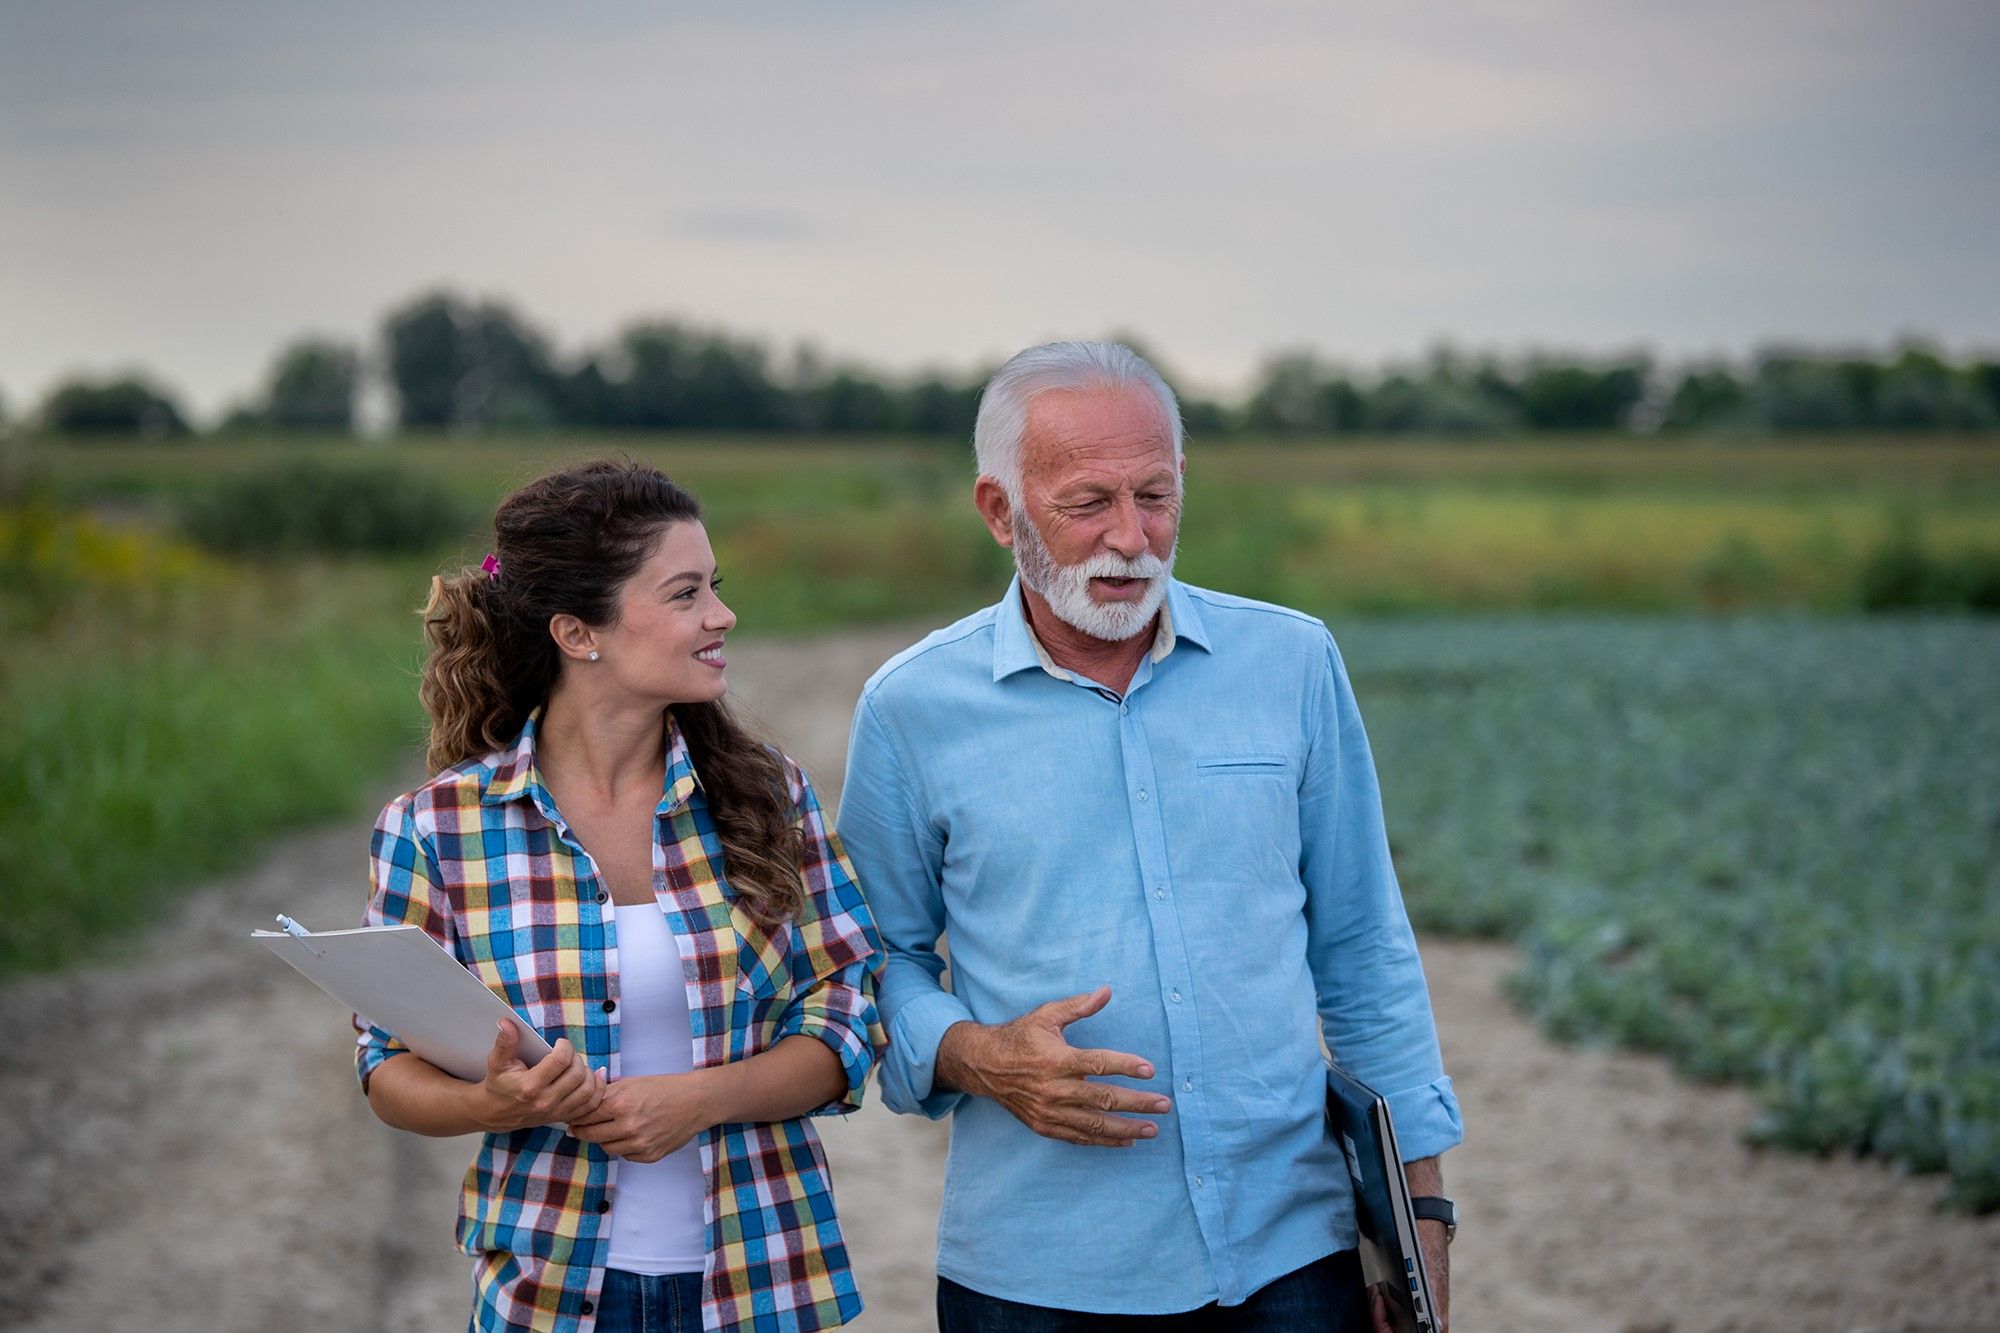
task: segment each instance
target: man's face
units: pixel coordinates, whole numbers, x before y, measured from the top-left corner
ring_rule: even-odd
[[[1094,637],[1118,642],[1147,629],[1163,597],[1177,538],[1181,487],[1170,426],[1156,398],[1140,387],[1113,390],[1052,391],[1038,395],[1031,403],[1023,441],[1021,506],[1011,515],[1012,543],[1023,581],[1044,597],[1061,620]]]

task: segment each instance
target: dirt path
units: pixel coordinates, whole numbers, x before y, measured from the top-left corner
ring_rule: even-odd
[[[365,824],[286,841],[259,869],[198,894],[116,956],[84,970],[0,990],[8,1046],[0,1050],[0,1246],[0,1326],[30,1330],[326,1330],[348,1333],[463,1327],[470,1281],[449,1240],[457,1180],[470,1154],[470,1140],[429,1141],[385,1130],[368,1114],[350,1077],[346,1024],[317,991],[241,938],[280,909],[327,927],[354,919],[363,892]],[[1423,946],[1447,1058],[1463,1102],[1470,1137],[1446,1159],[1448,1180],[1468,1219],[1454,1254],[1454,1321],[1459,1330],[2000,1329],[2000,1217],[1972,1220],[1937,1213],[1938,1181],[1904,1179],[1874,1165],[1754,1153],[1739,1145],[1751,1109],[1742,1094],[1679,1083],[1656,1060],[1550,1046],[1499,997],[1507,949],[1428,939]],[[930,1255],[944,1149],[943,1129],[871,1108],[826,1132],[842,1211],[870,1309],[858,1326],[887,1333],[932,1328]],[[800,643],[746,645],[734,671],[740,695],[835,798],[849,707],[865,674],[911,636],[869,632]]]

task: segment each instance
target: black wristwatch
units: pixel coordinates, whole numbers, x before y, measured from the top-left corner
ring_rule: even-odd
[[[1455,1237],[1458,1226],[1458,1215],[1455,1203],[1451,1198],[1443,1196],[1411,1196],[1412,1212],[1417,1219],[1439,1221],[1445,1225],[1448,1246]]]

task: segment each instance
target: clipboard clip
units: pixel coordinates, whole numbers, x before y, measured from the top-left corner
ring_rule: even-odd
[[[322,957],[323,953],[310,942],[310,933],[300,924],[285,914],[276,914],[276,922],[285,933],[302,942],[303,946],[315,957]]]

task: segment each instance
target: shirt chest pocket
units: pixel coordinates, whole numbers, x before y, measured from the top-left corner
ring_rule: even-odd
[[[756,920],[739,906],[732,905],[731,916],[737,943],[737,988],[740,995],[760,1005],[788,1001],[791,990],[790,953],[792,945],[792,927],[789,921],[772,926]]]
[[[1197,878],[1262,883],[1295,880],[1299,845],[1297,784],[1291,758],[1275,751],[1244,750],[1196,756],[1194,765],[1201,837],[1185,870]]]

